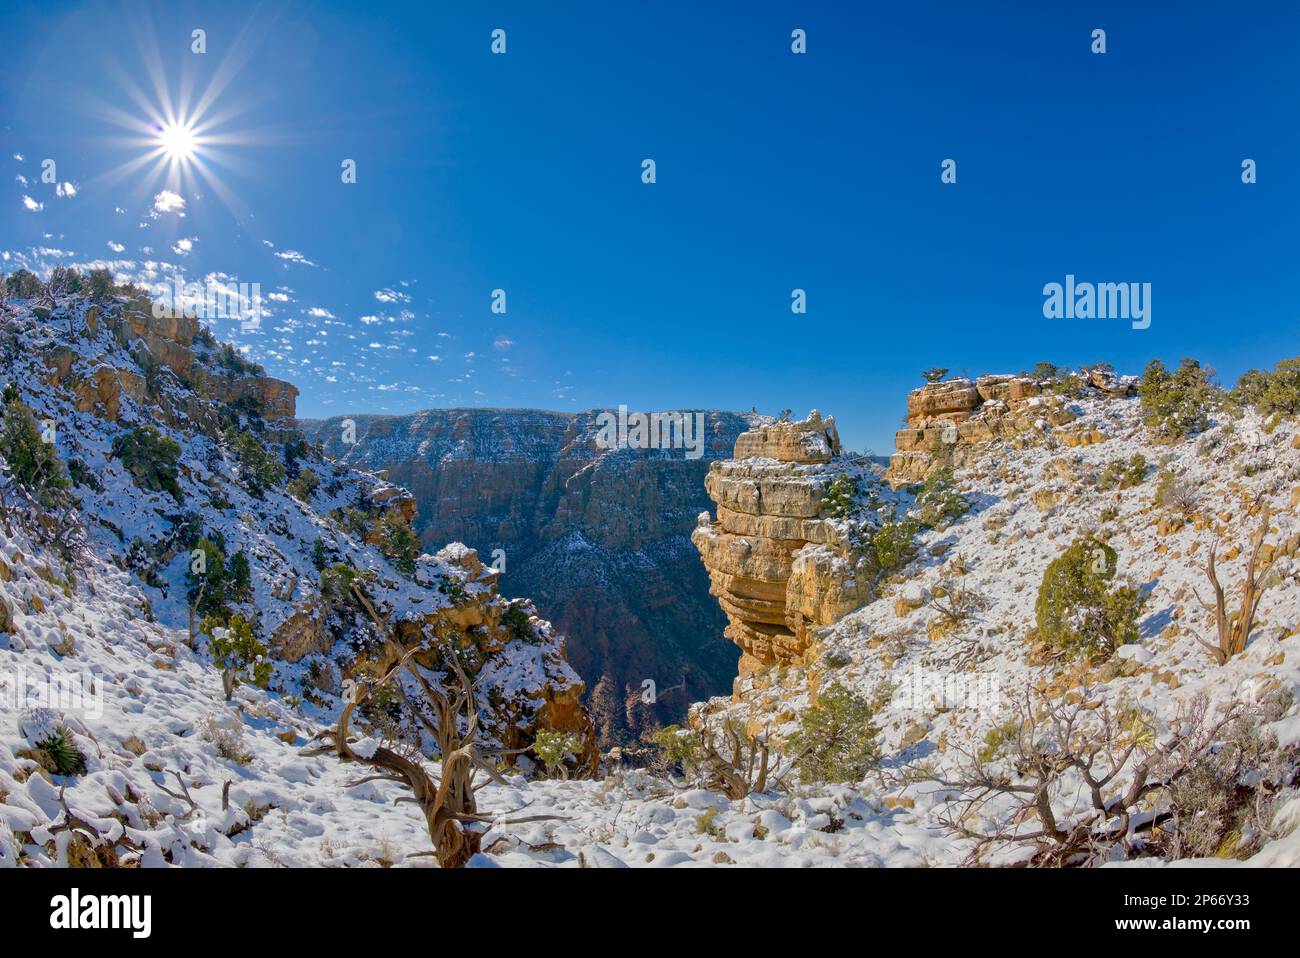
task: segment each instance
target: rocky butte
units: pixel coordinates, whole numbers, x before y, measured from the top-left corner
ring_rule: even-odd
[[[838,527],[826,516],[823,500],[833,478],[856,464],[844,462],[833,416],[823,420],[815,410],[802,422],[777,422],[741,434],[736,441],[734,459],[712,463],[705,483],[718,517],[702,513],[692,537],[710,577],[712,591],[729,620],[724,635],[741,648],[740,673],[742,678],[766,666],[799,662],[811,644],[811,629],[831,623],[868,600],[871,580],[863,556],[841,537]]]

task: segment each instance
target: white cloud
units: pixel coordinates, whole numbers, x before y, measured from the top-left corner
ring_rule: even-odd
[[[77,195],[77,189],[71,182],[65,182],[56,185],[56,195],[60,197],[65,197],[69,198]]]
[[[124,245],[110,240],[106,244],[109,249],[115,253],[122,253],[125,249]]]
[[[171,247],[173,252],[179,255],[184,256],[191,252],[194,244],[197,240],[196,236],[189,238],[181,238]]]
[[[319,307],[313,307],[308,310],[308,315],[317,318],[332,319],[336,318],[334,314],[326,309]]]
[[[374,298],[381,303],[411,303],[411,298],[408,294],[399,292],[390,288],[386,288],[373,292]]]
[[[299,265],[315,267],[318,265],[311,261],[298,251],[294,250],[286,250],[272,254],[278,258]]]
[[[366,315],[359,318],[363,324],[369,325],[381,323],[383,321],[381,317],[373,315]]]
[[[513,340],[503,336],[497,336],[493,343],[494,348],[500,350],[507,350],[514,345]]]
[[[274,292],[267,294],[267,299],[278,302],[288,302],[290,298],[287,294],[280,292]]]
[[[176,193],[165,189],[154,196],[153,210],[155,214],[162,214],[174,212],[178,213],[184,210],[186,204],[184,199]]]
[[[43,204],[36,201],[29,196],[25,195],[23,197],[23,205],[28,211],[35,212],[40,212],[43,208]]]

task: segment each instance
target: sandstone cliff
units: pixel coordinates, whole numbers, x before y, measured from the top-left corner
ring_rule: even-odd
[[[803,422],[782,422],[743,433],[737,438],[734,459],[712,464],[705,486],[717,509],[716,521],[704,512],[692,536],[710,576],[712,590],[729,621],[724,634],[743,650],[739,669],[742,677],[768,665],[798,663],[809,649],[812,629],[831,623],[870,598],[871,579],[864,552],[846,539],[844,528],[829,516],[824,497],[835,476],[862,472],[859,462],[844,460],[833,417],[823,420],[815,411]]]
[[[414,525],[428,549],[459,540],[476,548],[483,560],[501,570],[501,589],[509,595],[530,595],[546,618],[567,636],[569,658],[591,688],[600,683],[600,721],[608,741],[627,740],[648,723],[679,721],[691,701],[726,690],[736,670],[736,650],[720,636],[726,620],[708,593],[708,579],[688,538],[697,513],[708,505],[703,483],[711,461],[729,454],[737,436],[761,417],[707,410],[702,457],[688,460],[682,449],[598,448],[597,410],[574,414],[533,410],[459,409],[426,411],[405,416],[353,416],[356,443],[344,443],[343,417],[300,423],[304,431],[338,459],[378,470],[413,492],[419,505]],[[653,681],[659,697],[653,710],[640,701],[644,681]]]

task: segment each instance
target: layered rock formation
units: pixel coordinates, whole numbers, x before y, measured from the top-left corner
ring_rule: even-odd
[[[812,644],[812,629],[832,623],[870,599],[871,577],[866,558],[844,538],[844,526],[826,516],[825,494],[834,477],[858,467],[841,459],[841,448],[833,417],[823,420],[816,410],[803,422],[782,422],[749,431],[736,438],[735,459],[713,463],[705,483],[716,506],[716,519],[704,512],[691,536],[709,574],[712,592],[729,619],[724,635],[743,650],[738,672],[742,677],[767,666],[800,662]]]
[[[705,411],[702,456],[688,459],[684,449],[599,448],[597,410],[574,414],[533,410],[463,409],[427,411],[405,416],[352,416],[356,442],[345,442],[344,418],[300,422],[304,431],[334,457],[386,473],[389,479],[413,491],[418,505],[414,526],[431,553],[450,541],[465,542],[500,573],[500,589],[507,595],[528,595],[568,639],[568,657],[591,688],[601,685],[600,719],[606,741],[629,740],[647,723],[681,721],[689,702],[727,690],[736,668],[736,649],[720,637],[726,620],[708,593],[708,579],[688,538],[697,514],[709,505],[703,483],[711,461],[728,455],[738,436],[762,417]],[[641,702],[645,681],[654,682],[656,703]]]
[[[973,380],[964,378],[928,384],[911,392],[908,397],[907,426],[895,433],[896,452],[892,457],[886,477],[895,488],[922,481],[936,461],[959,466],[967,462],[979,446],[997,439],[1005,439],[1036,429],[1064,425],[1075,418],[1062,396],[1045,392],[1039,382],[1026,377],[990,375]]]

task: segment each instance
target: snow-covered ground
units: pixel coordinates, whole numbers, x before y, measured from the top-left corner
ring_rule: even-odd
[[[923,533],[921,556],[885,584],[878,599],[824,631],[817,661],[744,681],[741,700],[707,703],[711,721],[733,713],[780,736],[810,704],[810,687],[840,683],[879,705],[881,765],[858,784],[803,786],[735,801],[636,769],[608,768],[596,779],[566,781],[513,774],[479,792],[480,808],[497,817],[471,866],[907,866],[959,864],[970,852],[939,821],[954,792],[934,783],[1006,720],[1027,687],[1083,688],[1066,661],[1041,661],[1027,638],[1043,571],[1078,535],[1106,538],[1118,553],[1118,572],[1148,592],[1139,641],[1086,679],[1100,702],[1139,709],[1164,735],[1199,695],[1218,706],[1300,686],[1300,595],[1292,558],[1279,558],[1249,649],[1220,667],[1197,641],[1213,635],[1193,590],[1205,593],[1203,559],[1215,526],[1222,530],[1220,578],[1234,592],[1259,505],[1271,507],[1269,543],[1283,543],[1299,533],[1300,431],[1293,421],[1271,428],[1252,413],[1173,446],[1150,442],[1135,399],[1077,400],[1075,428],[1098,428],[1110,438],[1095,445],[1066,448],[1048,430],[1022,441],[992,444],[956,477],[975,508],[946,530]],[[324,684],[309,698],[298,694],[309,671],[343,650],[278,664],[270,691],[244,685],[224,703],[220,673],[203,651],[189,649],[184,592],[185,550],[170,550],[151,585],[126,555],[128,543],[158,544],[178,522],[164,493],[142,493],[108,450],[128,420],[150,422],[151,410],[129,404],[121,425],[80,411],[42,373],[36,356],[63,337],[61,326],[8,316],[29,348],[7,364],[29,406],[58,423],[60,456],[77,455],[99,476],[100,488],[78,486],[88,545],[70,563],[19,525],[0,531],[0,594],[10,618],[0,633],[0,779],[0,865],[50,866],[84,861],[88,849],[65,825],[74,817],[144,866],[431,866],[425,822],[393,782],[349,784],[369,771],[303,750],[338,714],[338,688]],[[323,483],[304,503],[277,488],[258,498],[245,492],[238,469],[210,439],[190,428],[162,427],[183,446],[185,502],[252,563],[252,596],[239,606],[272,630],[311,596],[313,544],[323,539],[339,559],[373,572],[376,601],[394,620],[444,609],[483,587],[457,578],[457,549],[424,559],[414,576],[401,575],[379,551],[323,519],[324,514],[383,488],[376,479],[308,457]],[[543,622],[536,642],[510,641],[485,671],[495,694],[510,700],[577,681]],[[1251,863],[1300,866],[1300,798],[1288,792],[1278,798],[1269,841]],[[1180,472],[1199,491],[1198,520],[1157,529],[1156,466]],[[931,635],[925,594],[956,580],[983,600],[980,612],[957,629]],[[31,750],[62,724],[86,767],[67,777],[40,767]],[[1088,476],[1140,451],[1151,473],[1139,487],[1099,492]],[[101,329],[99,339],[81,334],[78,363],[129,362]],[[1286,746],[1300,742],[1300,713],[1295,706],[1267,728]],[[33,697],[54,684],[70,697],[35,710]],[[1055,796],[1066,812],[1081,796]]]

